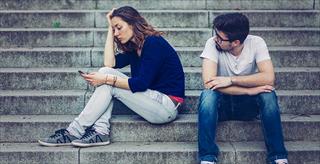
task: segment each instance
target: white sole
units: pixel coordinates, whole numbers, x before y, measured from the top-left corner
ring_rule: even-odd
[[[78,147],[87,147],[98,146],[102,146],[110,144],[110,141],[105,142],[93,143],[88,144],[80,143],[72,142],[72,145]]]
[[[50,143],[44,142],[40,140],[38,140],[38,143],[41,145],[51,147],[66,146],[71,146],[72,144],[71,143],[59,144]]]

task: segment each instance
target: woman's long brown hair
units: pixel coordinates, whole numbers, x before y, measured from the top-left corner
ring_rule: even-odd
[[[115,40],[117,47],[121,50],[127,52],[131,51],[135,51],[142,48],[144,41],[147,36],[158,36],[163,34],[164,33],[156,30],[149,24],[147,22],[139,13],[137,10],[132,7],[128,6],[124,6],[114,10],[112,15],[111,18],[115,17],[119,17],[124,21],[133,27],[133,40],[136,42],[132,42],[131,40],[124,44],[121,44],[119,40],[116,37]]]

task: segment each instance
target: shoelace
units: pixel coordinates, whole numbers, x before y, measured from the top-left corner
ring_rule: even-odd
[[[64,135],[67,130],[65,129],[61,129],[56,131],[55,130],[55,134],[50,136],[50,138],[56,138],[62,136],[60,135]]]
[[[95,130],[90,128],[91,129],[86,129],[86,130],[85,134],[81,137],[81,139],[85,139],[89,138],[97,132]]]

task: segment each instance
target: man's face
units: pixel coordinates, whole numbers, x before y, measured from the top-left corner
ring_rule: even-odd
[[[219,52],[223,52],[230,51],[232,48],[231,42],[230,41],[225,34],[221,31],[219,31],[215,29],[215,35],[214,40],[216,44],[216,48]]]

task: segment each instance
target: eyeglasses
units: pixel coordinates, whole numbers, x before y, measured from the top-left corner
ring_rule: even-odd
[[[225,39],[223,39],[218,33],[215,29],[213,32],[213,36],[216,36],[216,41],[219,45],[220,44],[224,41],[229,41],[229,42],[233,40]]]

